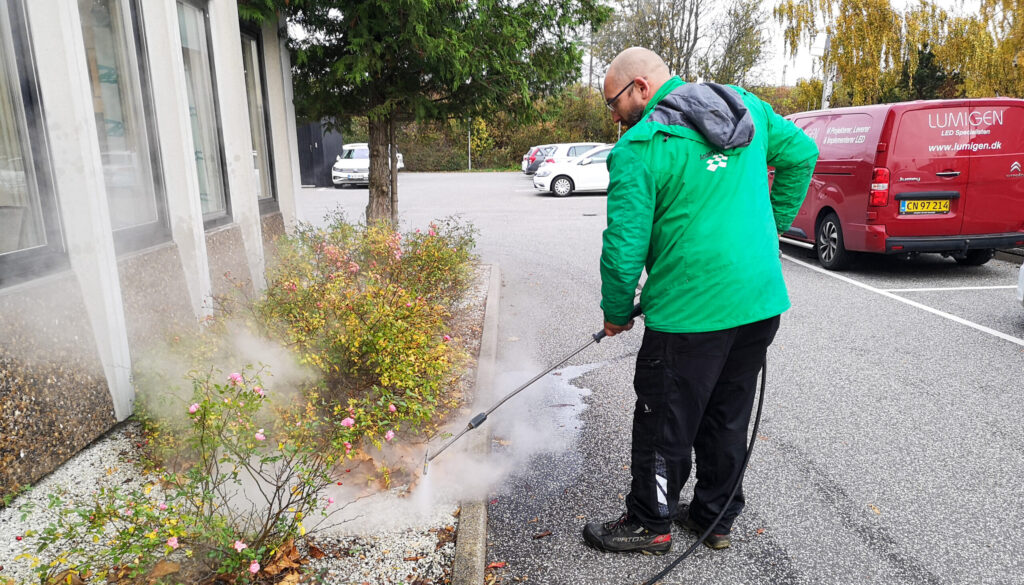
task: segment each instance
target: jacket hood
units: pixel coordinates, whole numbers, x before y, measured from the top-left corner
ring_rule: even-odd
[[[749,145],[754,135],[755,128],[751,117],[739,93],[732,88],[714,83],[685,83],[671,91],[658,102],[648,118],[650,122],[671,126],[683,126],[700,133],[708,142],[722,150],[743,148]]]

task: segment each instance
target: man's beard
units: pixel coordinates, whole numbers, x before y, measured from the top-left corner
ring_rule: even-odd
[[[642,119],[645,109],[644,105],[638,105],[621,117],[623,125],[630,127],[635,126]]]

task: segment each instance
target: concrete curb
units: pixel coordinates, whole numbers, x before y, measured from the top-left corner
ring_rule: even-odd
[[[487,507],[484,499],[462,502],[458,525],[455,555],[452,570],[452,585],[480,585],[484,583],[487,540]],[[498,336],[498,318],[501,281],[498,265],[491,265],[491,270],[478,360],[474,394],[477,404],[488,404],[492,399]],[[467,436],[472,451],[486,453],[490,451],[491,437],[489,427],[484,427],[483,431]]]

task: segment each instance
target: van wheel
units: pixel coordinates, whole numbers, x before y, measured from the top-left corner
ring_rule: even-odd
[[[954,257],[957,263],[964,266],[979,266],[988,262],[994,255],[994,249],[976,249],[974,250],[969,250],[962,256]]]
[[[828,270],[844,270],[850,263],[851,255],[845,248],[841,225],[838,216],[834,213],[830,213],[822,219],[817,231],[816,246],[817,255],[821,265]]]
[[[554,195],[560,197],[564,197],[569,195],[572,193],[574,186],[572,181],[569,177],[563,176],[559,176],[554,179],[551,184],[551,190]]]

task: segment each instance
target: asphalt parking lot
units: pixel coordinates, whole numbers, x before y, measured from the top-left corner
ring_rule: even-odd
[[[1024,486],[1024,441],[1020,431],[1024,410],[1024,309],[1013,298],[1018,266],[999,259],[971,269],[929,254],[912,260],[872,257],[839,274],[823,271],[802,247],[783,245],[783,267],[793,304],[769,353],[766,409],[745,485],[747,508],[736,523],[733,548],[715,553],[702,547],[661,583],[928,583],[1024,583]],[[505,563],[493,572],[498,583],[590,584],[642,583],[693,541],[689,533],[674,531],[674,551],[667,557],[606,555],[585,547],[579,533],[584,522],[617,517],[628,485],[629,431],[633,401],[631,379],[642,327],[589,349],[494,413],[488,422],[494,435],[495,482],[490,493],[488,562]],[[498,376],[492,395],[500,396],[585,340],[600,324],[598,263],[606,197],[596,194],[560,199],[538,195],[522,173],[401,174],[399,197],[403,229],[421,227],[432,219],[455,214],[477,225],[480,260],[501,266],[502,278]],[[315,189],[300,194],[300,217],[314,221],[338,204],[356,219],[366,204],[366,189]]]

